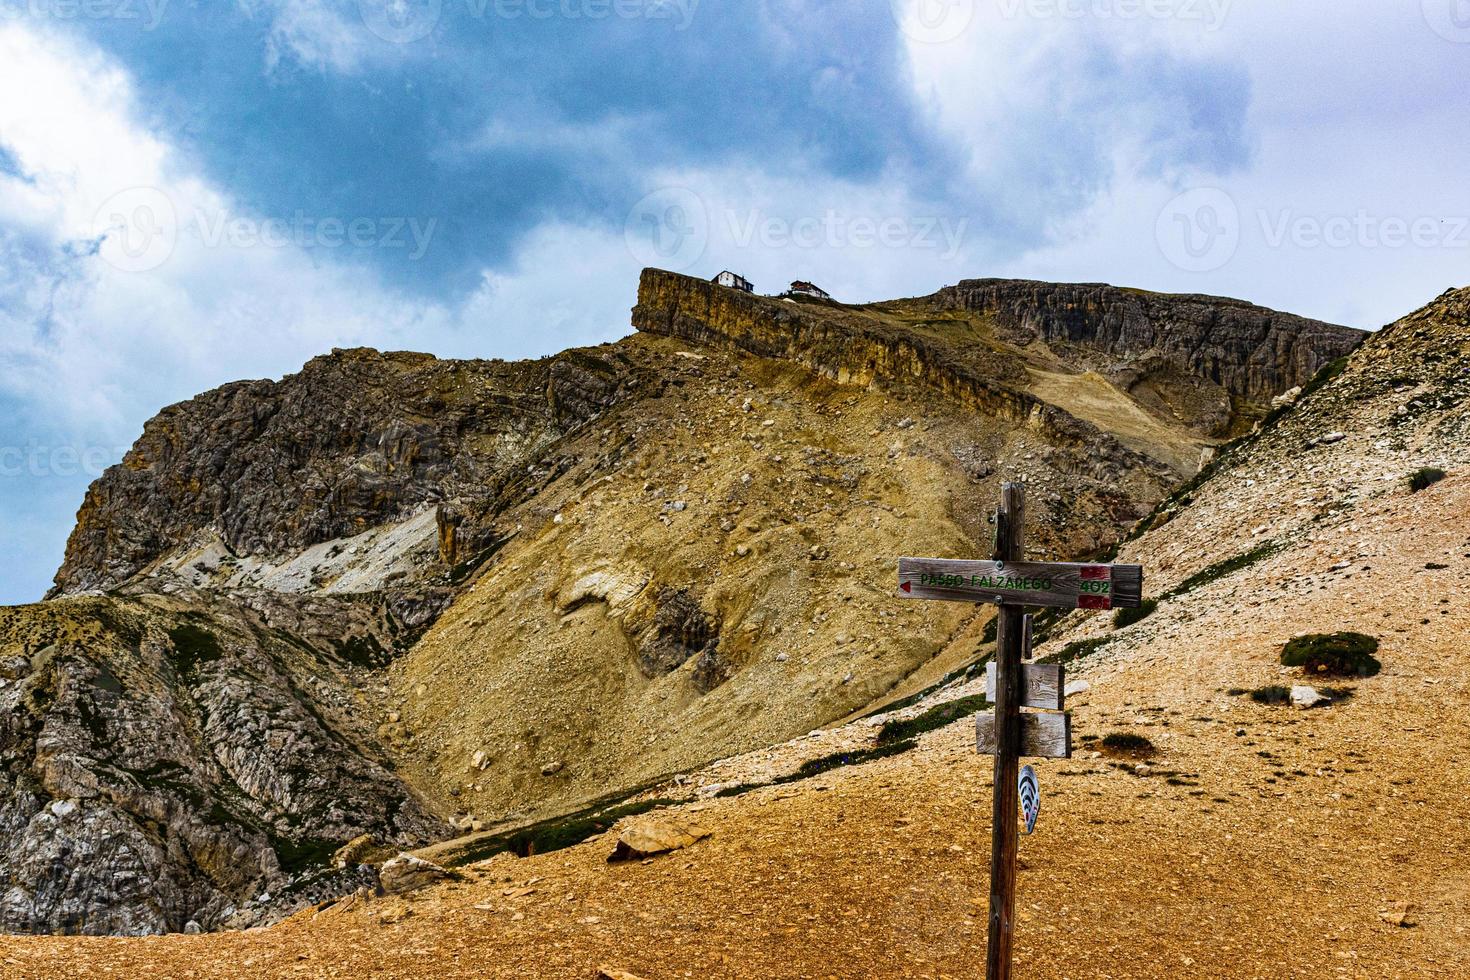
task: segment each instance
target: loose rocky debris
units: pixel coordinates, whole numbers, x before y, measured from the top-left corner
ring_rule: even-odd
[[[1291,687],[1290,694],[1291,704],[1295,707],[1303,709],[1309,709],[1324,703],[1329,703],[1331,699],[1321,693],[1313,687],[1299,685]]]
[[[1470,569],[1467,463],[1470,320],[1461,315],[1450,329],[1417,317],[1372,344],[1334,383],[1304,396],[1274,436],[1193,489],[1193,501],[1128,549],[1164,591],[1217,561],[1222,550],[1245,551],[1268,513],[1283,546],[1264,559],[1161,603],[1153,617],[1115,635],[1105,617],[1068,616],[1041,655],[1092,634],[1115,638],[1072,667],[1094,686],[1073,711],[1079,734],[1142,731],[1188,779],[1138,778],[1132,766],[1097,760],[1041,763],[1048,815],[1022,846],[1026,874],[1016,924],[1016,952],[1028,975],[1142,978],[1442,977],[1462,974],[1470,898],[1452,872],[1470,848],[1470,827],[1456,819],[1470,788],[1463,760],[1470,596],[1455,585]],[[666,860],[607,865],[607,840],[528,858],[501,857],[466,871],[466,881],[315,917],[299,916],[265,932],[120,942],[57,937],[0,939],[0,957],[22,977],[97,975],[295,976],[304,971],[407,980],[431,975],[586,980],[603,964],[633,965],[643,977],[864,979],[979,975],[982,971],[990,766],[974,754],[973,728],[961,721],[925,734],[911,752],[802,781],[684,806],[716,835]],[[1285,677],[1277,653],[1290,637],[1341,628],[1382,637],[1385,669],[1339,711],[1266,710],[1225,691]],[[877,719],[803,737],[689,774],[689,788],[768,778],[816,756],[872,744]],[[1441,465],[1451,476],[1406,504],[1411,456]],[[1323,462],[1299,460],[1302,432],[1351,431],[1354,438],[1316,450]],[[1401,588],[1373,589],[1373,582],[1414,583],[1432,598],[1406,608]],[[1412,414],[1415,424],[1391,439],[1380,416]],[[954,644],[973,656],[979,631],[957,625]],[[1402,380],[1405,391],[1386,408],[1375,402]],[[474,746],[461,745],[452,759],[457,773]]]

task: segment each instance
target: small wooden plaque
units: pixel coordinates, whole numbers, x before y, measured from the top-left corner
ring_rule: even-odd
[[[1070,716],[1060,712],[1043,713],[1026,713],[1019,716],[1021,731],[1021,756],[1045,758],[1071,758],[1071,741]],[[993,712],[976,714],[977,749],[980,754],[995,755],[995,716]]]
[[[1062,665],[1022,663],[1022,690],[1021,705],[1025,707],[1061,711],[1064,707],[1065,669]],[[993,661],[987,665],[986,688],[986,697],[989,702],[995,703],[996,665]]]

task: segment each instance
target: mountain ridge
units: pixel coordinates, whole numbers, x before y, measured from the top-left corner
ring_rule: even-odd
[[[891,609],[873,563],[916,549],[942,555],[984,552],[987,503],[1002,477],[1029,480],[1037,554],[1079,557],[1105,549],[1190,473],[1221,431],[1269,409],[1246,388],[1231,394],[1183,358],[1121,341],[1108,350],[1020,335],[1002,316],[933,297],[856,307],[751,296],[653,269],[643,275],[632,337],[531,362],[443,361],[426,354],[333,351],[278,382],[238,382],[160,412],[125,459],[90,488],[50,602],[11,611],[0,644],[0,696],[15,720],[1,740],[0,826],[23,845],[0,861],[14,900],[0,911],[5,928],[146,933],[266,922],[346,882],[320,863],[328,847],[363,835],[397,849],[465,830],[569,813],[591,800],[803,733],[946,672],[952,649],[983,647],[984,619],[963,608]],[[139,885],[123,895],[108,890],[106,871],[55,879],[43,841],[61,835],[83,850],[131,853]],[[185,856],[217,837],[257,857],[240,876]],[[50,616],[87,641],[54,652],[35,624]],[[393,803],[336,814],[312,802],[335,795]],[[1361,336],[1326,324],[1324,360]],[[131,770],[188,774],[153,787],[114,766],[122,758]],[[185,733],[164,753],[145,736],[158,727]],[[120,693],[97,686],[103,671],[129,680]],[[1290,357],[1280,382],[1307,380]],[[232,726],[189,721],[199,710]]]
[[[1470,786],[1460,755],[1470,733],[1463,706],[1470,689],[1470,598],[1461,585],[1470,568],[1470,289],[1452,291],[1374,335],[1342,362],[1332,363],[1191,481],[1174,488],[1121,548],[1120,560],[1143,562],[1154,609],[1132,623],[1083,611],[1036,623],[1037,655],[1066,667],[1076,747],[1070,760],[1035,760],[1045,800],[1036,833],[1022,838],[1015,946],[1018,964],[1040,977],[1091,971],[1124,977],[1440,976],[1462,961],[1470,893],[1454,870],[1470,839],[1459,812]],[[235,976],[242,960],[266,977],[327,969],[409,978],[431,973],[550,977],[695,975],[712,977],[969,975],[984,968],[990,760],[976,754],[972,715],[988,651],[979,630],[941,618],[893,626],[940,645],[958,668],[893,709],[716,761],[646,788],[628,802],[655,809],[589,827],[586,842],[546,853],[436,850],[462,877],[407,896],[354,896],[298,915],[268,931],[123,944],[52,938],[0,940],[0,949],[23,971],[47,978],[103,970]],[[1373,639],[1380,671],[1338,678],[1281,662],[1293,637],[1345,630]],[[697,829],[674,854],[610,864],[624,836],[646,840],[648,826]],[[1323,699],[1310,709],[1292,705],[1293,688]],[[880,613],[914,605],[887,596]]]

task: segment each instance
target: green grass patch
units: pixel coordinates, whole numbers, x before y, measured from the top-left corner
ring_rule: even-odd
[[[783,784],[810,778],[836,769],[890,757],[905,753],[917,747],[917,742],[913,740],[906,740],[870,749],[856,750],[837,753],[807,761],[796,772],[776,779],[772,784]]]
[[[1116,610],[1113,617],[1114,627],[1120,629],[1130,626],[1145,619],[1157,610],[1159,602],[1155,599],[1148,599],[1143,601],[1139,607],[1133,608],[1121,608]]]
[[[338,842],[307,836],[297,839],[290,838],[270,832],[271,843],[281,869],[288,873],[300,872],[308,869],[327,865],[341,846]]]
[[[940,728],[990,707],[990,702],[982,695],[974,695],[937,705],[910,719],[890,721],[884,724],[877,735],[876,744],[882,746],[903,741]]]
[[[725,787],[714,795],[718,798],[738,796],[765,787],[787,784],[814,777],[836,769],[864,763],[905,753],[917,747],[917,740],[909,739],[873,748],[836,753],[807,761],[795,772],[774,779],[766,783],[739,784]]]
[[[607,831],[619,820],[629,816],[637,816],[657,808],[670,805],[672,800],[654,799],[621,805],[592,814],[575,816],[538,825],[508,835],[506,849],[524,857],[568,848]]]
[[[1281,655],[1281,663],[1286,666],[1304,668],[1308,673],[1341,677],[1370,677],[1379,674],[1382,664],[1373,656],[1379,650],[1379,640],[1370,636],[1349,631],[1330,634],[1312,634],[1296,637],[1286,644]]]
[[[1067,665],[1095,654],[1100,649],[1111,641],[1111,637],[1099,637],[1070,643],[1057,653],[1040,659],[1039,663]]]
[[[1113,732],[1103,737],[1101,744],[1104,752],[1139,759],[1151,758],[1155,753],[1155,746],[1147,737],[1131,732]]]
[[[182,676],[189,677],[194,675],[200,665],[217,661],[222,658],[222,653],[218,640],[212,632],[191,624],[182,624],[169,631],[168,635],[174,650],[174,664]]]
[[[1412,493],[1418,493],[1443,480],[1447,474],[1443,469],[1432,467],[1423,467],[1410,474],[1408,478],[1408,483]]]
[[[1032,614],[1032,632],[1033,646],[1039,646],[1048,640],[1051,634],[1065,616],[1073,610],[1051,607]],[[1113,554],[1106,561],[1111,561],[1116,555],[1116,545]]]
[[[878,715],[896,712],[915,705],[936,692],[959,682],[966,682],[973,679],[984,671],[986,666],[993,658],[993,654],[988,654],[947,674],[939,680],[917,692],[890,703],[876,707],[860,716],[858,720],[870,718]]]
[[[1245,569],[1278,553],[1284,547],[1278,542],[1266,542],[1244,553],[1211,565],[1185,580],[1161,597],[1161,601],[1178,597],[1224,577]]]
[[[474,843],[455,856],[450,863],[457,867],[485,860],[497,854],[511,852],[523,857],[567,848],[583,842],[608,830],[620,819],[645,813],[658,808],[675,805],[675,800],[653,799],[634,802],[610,802],[605,799],[578,811],[541,821],[523,828],[494,835]]]

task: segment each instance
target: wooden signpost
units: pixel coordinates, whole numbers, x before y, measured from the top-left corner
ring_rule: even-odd
[[[1070,718],[1064,711],[1065,670],[1060,666],[1023,663],[1030,653],[1030,617],[1024,614],[1024,607],[1105,609],[1142,605],[1142,566],[1026,562],[1023,548],[1024,492],[1020,484],[1006,483],[996,518],[995,560],[984,561],[902,558],[899,563],[898,596],[907,598],[998,604],[997,652],[987,682],[987,696],[994,704],[994,712],[977,714],[977,751],[994,756],[991,881],[987,980],[1009,980],[1011,975],[1013,924],[1018,843],[1019,765],[1020,757],[1069,758],[1071,754]],[[1033,772],[1027,792],[1039,793]],[[1022,713],[1021,707],[1043,710]]]

